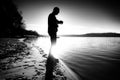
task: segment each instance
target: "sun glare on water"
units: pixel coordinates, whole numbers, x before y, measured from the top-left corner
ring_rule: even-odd
[[[75,39],[73,39],[69,38],[71,39],[67,38],[63,38],[61,37],[57,39],[57,43],[51,47],[51,52],[54,57],[59,59],[64,58],[62,56],[64,55],[65,57],[68,53],[65,52],[69,50],[70,50],[74,44],[70,42],[73,40]],[[71,43],[71,44],[70,45],[70,43]]]
[[[59,58],[61,53],[62,53],[61,49],[56,46],[58,45],[53,45],[51,48],[51,53],[54,57],[58,59]]]

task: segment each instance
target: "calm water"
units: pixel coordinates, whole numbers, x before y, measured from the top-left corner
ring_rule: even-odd
[[[111,80],[117,80],[117,79],[114,78],[119,78],[118,80],[119,80],[120,80],[118,72],[120,72],[118,64],[120,63],[119,60],[120,62],[120,38],[114,38],[110,37],[106,38],[100,37],[62,37],[58,38],[56,46],[54,46],[53,53],[54,56],[58,58],[65,63],[65,65],[73,71],[76,75],[84,80],[104,80],[102,79]],[[35,45],[40,47],[44,49],[46,53],[49,53],[50,43],[49,38],[39,38],[35,43]]]

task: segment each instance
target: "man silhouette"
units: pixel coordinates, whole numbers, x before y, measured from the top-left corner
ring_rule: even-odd
[[[58,28],[58,24],[63,24],[63,21],[60,21],[56,19],[56,14],[57,16],[60,11],[61,10],[57,7],[54,7],[53,12],[49,14],[48,21],[48,33],[50,37],[51,41],[51,43],[56,43],[57,33],[58,29],[56,28]]]

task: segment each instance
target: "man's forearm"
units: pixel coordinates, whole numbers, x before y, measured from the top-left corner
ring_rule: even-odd
[[[58,21],[58,24],[63,24],[63,21]]]

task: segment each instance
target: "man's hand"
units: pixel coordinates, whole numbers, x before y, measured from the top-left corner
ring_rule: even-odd
[[[60,24],[63,24],[63,21],[59,21]]]

